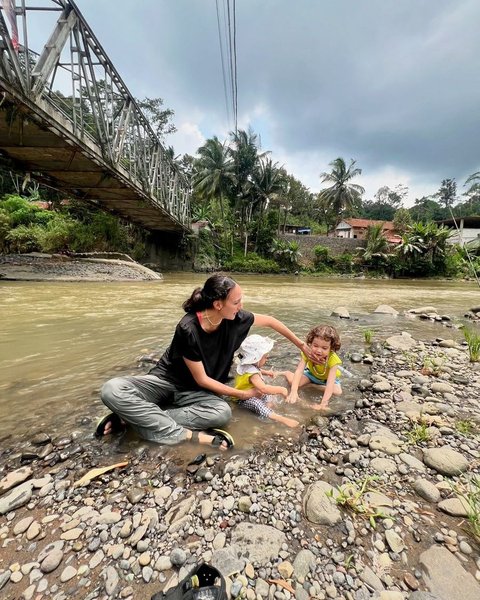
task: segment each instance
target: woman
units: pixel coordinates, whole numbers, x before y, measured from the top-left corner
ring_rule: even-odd
[[[182,304],[186,314],[178,324],[171,344],[155,366],[147,375],[118,377],[107,382],[101,390],[102,402],[114,412],[101,421],[97,430],[98,436],[112,432],[123,422],[129,423],[137,433],[145,439],[163,444],[173,445],[185,440],[191,440],[224,448],[233,445],[233,440],[226,439],[222,432],[207,433],[203,430],[224,426],[231,417],[231,407],[221,396],[234,396],[244,401],[255,394],[255,390],[238,390],[226,384],[234,354],[249,332],[252,325],[272,328],[292,342],[300,349],[308,353],[308,347],[280,321],[270,316],[251,313],[242,309],[242,290],[234,280],[222,274],[216,274],[207,279],[202,288],[196,288],[189,299]]]

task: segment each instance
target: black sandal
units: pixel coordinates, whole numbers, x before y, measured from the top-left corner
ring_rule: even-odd
[[[228,449],[233,448],[235,444],[232,436],[227,432],[223,430],[215,428],[205,430],[205,434],[213,436],[213,440],[211,441],[211,445],[215,447],[220,447],[222,443],[226,443]],[[194,442],[199,443],[199,432],[192,430],[192,436],[190,440]]]
[[[123,433],[126,429],[126,425],[116,413],[111,413],[99,419],[95,432],[95,436],[100,438],[105,435],[105,431],[107,424],[111,423],[111,429],[110,434],[116,434]]]

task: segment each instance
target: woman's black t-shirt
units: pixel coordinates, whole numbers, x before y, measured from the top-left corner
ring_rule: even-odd
[[[172,343],[149,373],[157,376],[174,384],[180,390],[196,390],[201,388],[195,381],[183,359],[203,363],[207,375],[220,382],[226,383],[234,354],[246,337],[254,321],[253,313],[242,310],[237,313],[233,320],[223,319],[217,330],[208,333],[203,330],[196,314],[186,314],[177,325]]]

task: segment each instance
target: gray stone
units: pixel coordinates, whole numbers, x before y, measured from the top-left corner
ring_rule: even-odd
[[[423,575],[425,583],[430,592],[445,600],[478,600],[480,597],[480,585],[470,573],[466,571],[456,557],[443,546],[433,546],[421,554],[419,561],[423,571]]]
[[[389,314],[395,316],[399,314],[397,310],[396,310],[390,306],[389,305],[381,304],[374,311],[374,313],[385,314]]]
[[[340,318],[349,319],[350,319],[350,314],[347,308],[342,306],[338,306],[340,307],[336,307],[331,313],[331,316],[335,316]]]
[[[231,544],[243,554],[248,554],[250,561],[263,565],[267,564],[270,560],[272,556],[276,558],[283,544],[286,543],[286,535],[274,527],[243,522],[237,525],[232,531],[231,536]]]
[[[310,550],[306,549],[301,549],[298,553],[294,560],[293,565],[295,576],[297,579],[301,577],[305,578],[310,571],[311,567],[314,567],[315,563],[315,556]]]
[[[438,508],[444,512],[452,516],[461,517],[468,517],[469,511],[469,507],[468,502],[464,499],[460,497],[450,498],[443,500],[438,503]]]
[[[28,503],[31,500],[33,484],[29,481],[25,481],[25,482],[15,487],[8,493],[0,498],[0,514],[5,514]]]
[[[342,520],[342,515],[336,504],[334,499],[338,492],[329,484],[323,481],[317,481],[309,486],[306,491],[303,500],[303,508],[306,518],[313,523],[325,525],[334,525]]]
[[[450,476],[457,475],[467,470],[469,466],[469,461],[460,453],[447,446],[436,448],[430,448],[423,451],[423,459],[426,465],[431,468],[444,475]]]
[[[438,488],[432,483],[426,479],[418,478],[413,484],[413,488],[418,495],[429,502],[434,503],[438,502],[441,496]]]
[[[33,474],[32,468],[28,466],[24,466],[9,473],[4,477],[0,481],[0,495],[4,494],[4,493],[28,479]]]

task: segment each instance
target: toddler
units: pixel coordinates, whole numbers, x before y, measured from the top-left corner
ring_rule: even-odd
[[[285,387],[269,385],[264,382],[263,376],[273,377],[275,372],[262,369],[274,344],[274,340],[255,334],[246,338],[240,347],[238,355],[240,362],[237,368],[237,375],[235,381],[235,388],[241,390],[249,390],[255,388],[257,395],[246,400],[236,400],[240,406],[246,408],[258,415],[269,418],[290,427],[297,427],[300,423],[293,419],[275,413],[272,409],[275,400],[274,395],[279,394],[287,398],[288,392]],[[282,372],[277,374],[286,374]]]
[[[310,347],[312,359],[309,359],[302,351],[300,360],[294,374],[288,371],[284,373],[290,385],[291,389],[286,401],[294,404],[298,399],[298,389],[308,384],[318,384],[323,392],[323,396],[320,404],[314,404],[313,408],[317,410],[326,408],[332,395],[339,397],[342,393],[340,382],[341,370],[337,367],[343,363],[336,353],[341,346],[339,335],[335,328],[327,325],[321,325],[311,329],[306,338],[306,343]]]

